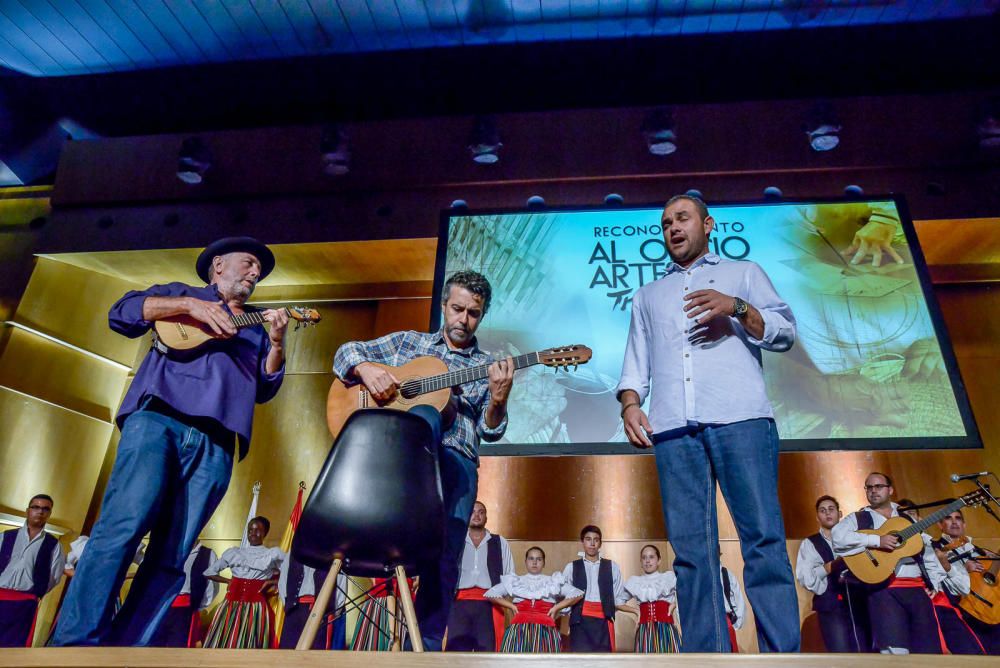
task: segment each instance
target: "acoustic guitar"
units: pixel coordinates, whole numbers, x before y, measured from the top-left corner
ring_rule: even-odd
[[[362,383],[348,385],[339,379],[335,379],[329,391],[327,402],[327,421],[330,432],[336,438],[349,416],[357,410],[368,408],[391,408],[401,410],[409,410],[416,405],[429,405],[443,412],[451,397],[451,388],[486,378],[489,364],[449,371],[443,359],[431,356],[416,357],[400,367],[376,364],[394,375],[400,382],[398,390],[391,400],[381,404],[373,398]],[[570,345],[524,354],[512,358],[516,370],[539,364],[556,368],[576,367],[589,361],[593,355],[591,349],[582,345]]]
[[[935,524],[952,512],[965,506],[976,506],[984,504],[988,498],[979,490],[974,490],[922,519],[912,523],[904,517],[889,518],[879,529],[869,530],[860,530],[859,533],[878,536],[895,535],[901,545],[892,551],[879,548],[867,548],[859,553],[842,557],[846,565],[853,575],[865,583],[878,584],[888,579],[895,571],[896,566],[902,559],[915,556],[925,548],[921,534],[927,528]]]
[[[998,573],[1000,573],[1000,559],[979,560],[979,563],[986,569],[982,572],[969,572],[971,592],[962,597],[959,602],[960,607],[974,617],[987,624],[992,625],[1000,625],[1000,586],[998,586]],[[955,566],[964,566],[964,564],[956,564]]]
[[[178,316],[155,321],[155,346],[161,344],[171,351],[191,351],[211,341],[218,340],[209,326],[188,316]],[[291,319],[297,321],[296,329],[301,325],[317,324],[322,318],[317,310],[294,306],[282,308]],[[249,311],[239,315],[231,315],[230,320],[237,329],[260,325],[266,322],[262,311]]]

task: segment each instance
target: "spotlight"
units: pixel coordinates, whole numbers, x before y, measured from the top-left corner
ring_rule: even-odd
[[[765,200],[773,200],[771,201],[781,200],[783,197],[783,193],[781,189],[775,186],[767,186],[763,191],[763,196]]]
[[[177,177],[184,182],[192,185],[202,183],[205,172],[212,166],[212,156],[208,147],[200,137],[190,137],[183,140],[179,155],[177,173]]]
[[[704,197],[701,191],[696,189],[689,189],[684,193],[686,196],[696,198],[700,200],[704,201]]]
[[[469,208],[467,202],[462,199],[456,199],[450,204],[450,208],[455,209],[459,209],[466,210]]]
[[[828,103],[820,103],[813,107],[808,113],[802,128],[806,134],[810,145],[813,150],[819,152],[825,152],[835,149],[839,144],[839,133],[841,128],[832,105]]]
[[[350,169],[350,152],[347,132],[335,123],[324,128],[320,144],[320,149],[323,171],[327,176],[341,176],[347,174]]]
[[[981,148],[989,150],[1000,149],[1000,97],[987,102],[984,106],[977,127],[977,133],[979,137],[979,144]]]
[[[644,120],[641,130],[646,140],[648,149],[651,154],[659,156],[669,155],[677,151],[677,143],[676,127],[672,110],[665,108],[650,112]]]
[[[472,131],[469,138],[468,148],[474,162],[481,164],[493,164],[499,161],[499,150],[502,146],[499,133],[494,119],[489,116],[477,116],[474,121]]]
[[[623,205],[624,201],[623,197],[619,194],[615,193],[610,193],[604,198],[604,202],[606,206],[619,206]]]
[[[858,185],[851,184],[844,188],[844,193],[846,197],[853,198],[858,198],[863,197],[864,191],[862,187]]]
[[[533,195],[526,200],[526,204],[527,208],[534,209],[540,209],[545,207],[545,202],[544,198],[538,195]]]

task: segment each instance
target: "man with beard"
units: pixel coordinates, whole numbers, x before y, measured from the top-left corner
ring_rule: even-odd
[[[417,357],[437,356],[453,371],[489,364],[488,377],[454,387],[448,413],[454,414],[454,421],[444,428],[440,414],[426,406],[416,406],[411,410],[427,420],[440,443],[439,462],[445,517],[444,534],[440,537],[442,552],[439,562],[420,565],[420,591],[415,604],[425,651],[440,651],[459,572],[459,565],[478,488],[478,450],[480,441],[495,442],[503,436],[507,423],[507,403],[513,380],[514,365],[510,358],[495,361],[479,348],[475,333],[489,309],[492,292],[489,282],[483,275],[473,271],[458,271],[446,281],[442,294],[443,327],[436,332],[426,333],[411,331],[395,332],[368,342],[353,341],[343,344],[336,353],[333,368],[337,376],[346,383],[362,383],[374,399],[381,404],[391,399],[397,391],[400,382],[390,371],[371,363],[399,366]]]
[[[960,582],[944,580],[942,589],[934,595],[933,601],[946,646],[951,654],[1000,654],[1000,626],[986,624],[958,607],[963,594]],[[953,568],[971,574],[984,572],[984,566],[975,557],[986,556],[965,533],[966,527],[963,511],[955,510],[940,521],[941,538],[933,543],[940,557],[953,564]]]
[[[502,575],[514,574],[514,565],[507,540],[498,534],[493,534],[486,529],[487,509],[481,501],[475,501],[470,519],[461,564],[457,595],[452,605],[447,628],[447,651],[497,652],[504,630],[504,611],[483,596],[487,590],[500,583]]]
[[[216,340],[180,356],[157,344],[147,353],[122,403],[116,419],[121,435],[99,518],[71,582],[51,645],[148,645],[184,581],[184,565],[202,529],[227,491],[236,450],[242,460],[250,442],[254,404],[270,400],[278,391],[284,376],[284,338],[289,318],[284,310],[266,310],[261,313],[271,326],[238,329],[231,318],[251,310],[244,306],[257,284],[271,272],[275,263],[272,251],[258,241],[248,237],[223,238],[207,246],[196,262],[197,275],[208,285],[201,287],[176,282],[129,292],[110,308],[109,323],[113,330],[132,339],[144,335],[159,320],[185,316],[203,324]],[[115,598],[140,540],[149,531],[149,547],[122,608],[112,621]]]
[[[791,348],[795,338],[795,319],[761,268],[753,262],[725,260],[709,251],[709,237],[715,223],[701,199],[681,194],[669,200],[660,219],[670,260],[663,277],[638,289],[633,298],[632,318],[618,392],[625,431],[633,446],[654,449],[668,536],[676,554],[674,566],[678,582],[678,605],[683,614],[684,652],[728,652],[730,648],[719,571],[716,484],[721,488],[741,541],[746,591],[756,618],[760,651],[798,651],[800,644],[799,626],[788,622],[797,618],[797,596],[786,550],[784,525],[777,497],[778,435],[763,381],[761,351],[783,352]],[[641,406],[655,387],[647,412]]]

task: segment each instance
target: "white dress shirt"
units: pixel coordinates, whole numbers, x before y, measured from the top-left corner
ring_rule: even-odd
[[[828,587],[829,574],[825,570],[825,562],[814,546],[811,540],[807,539],[801,542],[797,557],[795,571],[796,578],[803,587],[817,596],[824,594]],[[820,534],[833,551],[832,539],[820,532]]]
[[[280,548],[274,547],[269,548],[261,545],[259,546],[233,547],[226,550],[220,559],[216,561],[203,572],[207,576],[217,575],[223,570],[229,567],[233,576],[238,578],[264,581],[272,578],[275,570],[278,570],[286,555]]]
[[[492,535],[488,530],[484,530],[484,536],[477,548],[468,533],[467,534],[461,564],[461,568],[458,589],[468,589],[473,588],[490,589],[493,585],[490,579],[487,560],[488,554],[488,542],[494,539],[499,539],[501,550],[501,560],[502,568],[501,575],[514,573],[514,566],[508,542],[502,537]]]
[[[971,580],[965,565],[965,560],[959,560],[951,563],[951,568],[947,573],[945,578],[936,584],[936,588],[952,595],[961,596],[968,594],[971,590]],[[974,552],[974,545],[971,537],[967,537],[966,543],[951,551],[956,556],[960,556]]]
[[[599,574],[600,562],[606,559],[600,558],[597,562],[582,558],[587,579],[587,585],[584,598],[585,602],[601,602],[598,578]],[[625,604],[629,599],[629,595],[625,590],[620,569],[616,562],[609,560],[611,564],[612,584],[612,593],[615,606]],[[564,567],[562,573],[567,582],[573,583],[573,561]],[[583,557],[584,553],[580,552],[578,556]]]
[[[726,424],[757,418],[773,417],[772,407],[766,395],[762,369],[761,349],[783,352],[791,347],[795,338],[795,320],[789,307],[781,300],[764,271],[754,262],[724,260],[712,253],[697,260],[686,270],[671,262],[667,267],[665,276],[640,288],[633,297],[632,316],[618,392],[634,389],[642,403],[653,388],[653,395],[647,411],[654,434],[694,424]],[[684,296],[701,289],[713,289],[724,294],[741,298],[759,311],[764,322],[763,339],[752,338],[736,317],[720,316],[701,327],[686,316]]]
[[[200,548],[202,545],[200,542],[195,544],[184,565],[184,572],[185,576],[184,583],[179,594],[191,594],[191,573]],[[208,579],[205,592],[199,605],[199,609],[207,608],[215,598],[219,589],[219,583]],[[214,550],[210,550],[209,563],[209,568],[218,561],[218,556]]]
[[[746,601],[739,582],[733,571],[727,569],[731,590],[732,603],[725,595],[725,589],[723,589],[723,593],[725,612],[735,614],[735,619],[732,626],[736,629],[741,629],[745,621],[746,609]],[[722,577],[722,572],[720,566],[720,580]]]
[[[867,549],[877,549],[880,544],[880,536],[859,533],[856,514],[850,512],[831,530],[835,555],[840,556],[847,556],[860,553]],[[924,567],[933,586],[937,588],[948,576],[939,562],[931,544],[931,537],[925,533],[920,534],[924,544],[922,556]],[[912,557],[905,557],[898,562],[894,572],[897,577],[918,578],[922,577],[919,565]],[[866,512],[871,516],[874,530],[880,527],[888,520],[885,516],[869,507],[864,507],[861,512]],[[898,504],[891,502],[892,517],[899,517]]]
[[[27,526],[23,526],[17,530],[17,536],[14,543],[10,562],[0,575],[0,588],[24,592],[32,590],[34,585],[33,576],[36,559],[45,535],[44,530],[40,531],[33,539],[29,539]],[[58,583],[63,574],[65,559],[61,546],[57,542],[52,549],[51,564],[46,592],[51,591]]]

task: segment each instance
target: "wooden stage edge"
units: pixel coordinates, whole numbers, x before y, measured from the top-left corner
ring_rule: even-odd
[[[641,655],[625,653],[613,654],[505,655],[500,654],[355,652],[343,651],[331,652],[315,651],[166,649],[154,648],[19,648],[0,650],[0,666],[32,668],[99,668],[254,668],[287,667],[388,668],[402,665],[431,668],[511,668],[527,664],[534,668],[608,668],[645,665],[720,668],[748,665],[762,668],[773,665],[782,668],[854,668],[889,667],[944,668],[965,666],[982,667],[997,665],[997,657],[918,655],[903,656],[814,654],[728,654]]]

